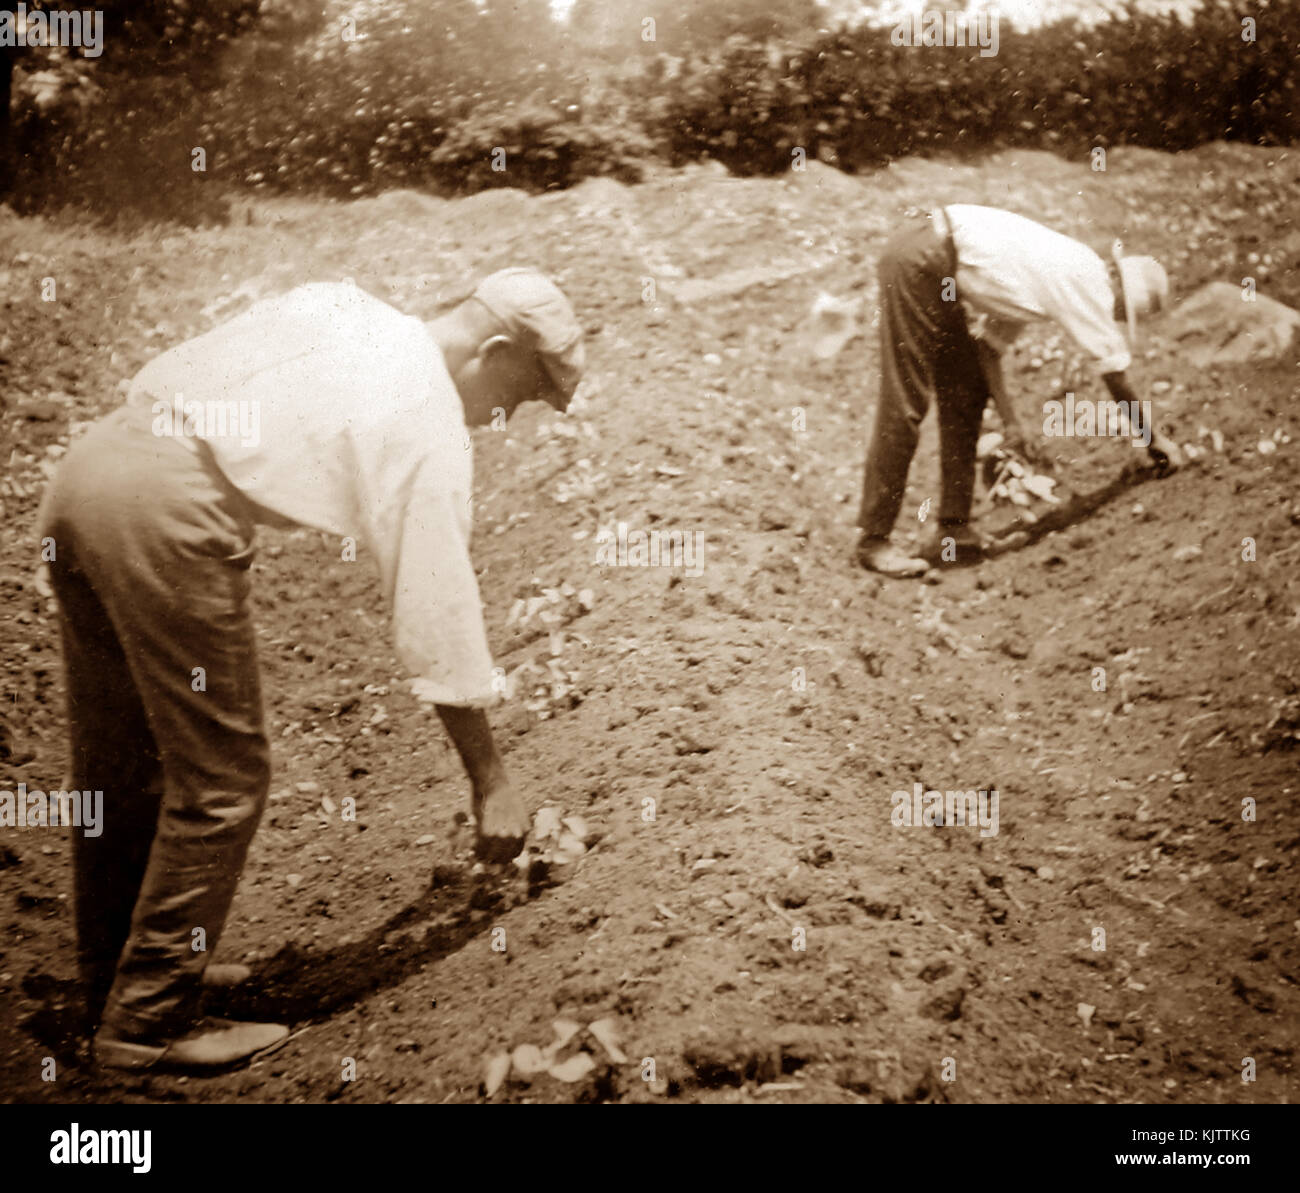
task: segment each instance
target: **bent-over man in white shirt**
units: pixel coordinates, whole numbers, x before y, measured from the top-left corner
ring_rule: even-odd
[[[878,262],[881,342],[881,382],[873,434],[865,467],[858,559],[864,567],[892,576],[918,576],[928,570],[926,559],[911,558],[890,542],[923,418],[934,396],[939,424],[942,488],[937,531],[924,555],[934,558],[949,537],[963,557],[979,556],[981,539],[968,524],[974,488],[976,446],[985,405],[992,396],[1004,421],[1010,448],[1034,460],[1039,454],[1026,442],[1002,380],[1001,355],[1030,321],[1054,320],[1090,359],[1116,402],[1136,400],[1125,376],[1132,359],[1123,329],[1125,321],[1132,341],[1137,319],[1163,307],[1169,289],[1164,269],[1150,257],[1116,257],[1114,285],[1106,263],[1089,247],[1022,216],[989,207],[950,204],[893,236]],[[1147,450],[1166,473],[1181,465],[1180,451],[1168,438],[1154,431]]]
[[[434,704],[470,778],[480,855],[505,860],[520,850],[529,825],[527,809],[508,779],[483,710],[493,697],[491,660],[470,553],[472,455],[468,430],[535,397],[566,410],[583,368],[582,333],[566,297],[537,271],[513,268],[486,277],[468,301],[426,325],[351,285],[314,283],[272,299],[155,359],[134,378],[125,405],[95,425],[67,454],[42,503],[39,534],[56,546],[49,574],[59,604],[71,749],[71,786],[105,792],[102,835],[73,838],[78,949],[98,1064],[118,1068],[225,1066],[272,1048],[288,1035],[283,1025],[197,1020],[197,999],[268,793],[270,762],[248,596],[256,524],[303,525],[363,541],[374,553],[393,620],[397,653],[421,695]],[[191,947],[199,928],[206,947]]]

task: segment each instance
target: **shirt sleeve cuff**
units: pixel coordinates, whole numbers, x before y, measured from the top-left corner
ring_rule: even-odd
[[[455,707],[486,708],[493,707],[501,702],[501,694],[490,687],[476,691],[455,688],[427,677],[417,677],[410,680],[411,690],[418,700],[425,703]]]
[[[1132,355],[1126,352],[1101,358],[1096,361],[1096,368],[1099,374],[1104,375],[1112,373],[1124,372],[1132,365]]]

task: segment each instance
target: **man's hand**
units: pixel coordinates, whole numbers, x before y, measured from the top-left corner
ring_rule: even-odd
[[[1050,461],[1037,441],[1031,443],[1024,434],[1017,411],[1006,389],[1000,354],[982,339],[975,339],[977,354],[987,387],[1003,424],[1003,449],[1040,468],[1048,466]]]
[[[1155,431],[1147,448],[1149,456],[1157,468],[1159,475],[1168,476],[1183,466],[1183,455],[1173,440]],[[1121,404],[1129,404],[1128,409],[1134,409],[1138,400],[1137,396],[1129,385],[1123,372],[1103,374],[1102,379],[1111,395],[1112,399]]]
[[[1005,432],[1003,448],[1012,454],[1018,456],[1028,463],[1038,468],[1046,467],[1050,461],[1039,443],[1027,440],[1018,426]]]
[[[484,861],[507,862],[519,854],[523,847],[531,826],[527,811],[521,798],[508,779],[503,777],[484,789],[477,786],[473,789],[472,806],[477,830],[476,853]]]
[[[438,713],[462,760],[471,783],[472,809],[477,831],[476,851],[481,859],[493,861],[508,861],[521,852],[530,827],[528,814],[522,800],[510,782],[496,747],[485,713],[481,709],[438,705]]]
[[[1150,457],[1162,476],[1168,476],[1183,466],[1183,455],[1177,445],[1166,436],[1155,433],[1147,449]]]

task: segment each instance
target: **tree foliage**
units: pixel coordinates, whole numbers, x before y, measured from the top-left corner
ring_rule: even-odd
[[[576,0],[566,25],[555,20],[545,0],[109,0],[110,45],[101,62],[21,63],[14,112],[22,153],[13,200],[23,207],[82,202],[102,213],[212,211],[216,197],[238,188],[296,189],[348,197],[404,185],[452,194],[492,186],[561,187],[593,174],[633,178],[648,164],[714,157],[738,172],[784,171],[798,149],[854,171],[914,152],[963,151],[1016,143],[1073,153],[1124,142],[1177,150],[1214,138],[1292,144],[1300,134],[1300,0],[1259,0],[1251,39],[1232,0],[1209,0],[1189,17],[1132,11],[1092,26],[1070,19],[1024,33],[1001,27],[997,55],[984,57],[977,48],[898,46],[883,27],[833,28],[816,0]],[[192,169],[195,149],[203,150],[204,170]]]

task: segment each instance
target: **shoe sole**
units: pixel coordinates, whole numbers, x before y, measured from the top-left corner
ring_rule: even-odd
[[[245,1066],[272,1054],[284,1047],[294,1035],[290,1031],[281,1039],[257,1051],[220,1064],[208,1064],[180,1061],[169,1058],[165,1049],[155,1058],[142,1064],[116,1064],[103,1058],[93,1051],[94,1068],[101,1073],[116,1075],[134,1073],[144,1074],[161,1072],[194,1075],[218,1075]],[[136,1046],[143,1051],[145,1046]]]
[[[862,569],[873,574],[893,579],[922,579],[928,572],[931,566],[927,561],[921,560],[924,566],[919,569],[913,568],[905,570],[893,570],[876,566],[859,558],[857,562]]]
[[[198,1076],[207,1075],[220,1075],[246,1066],[273,1054],[283,1048],[292,1036],[291,1032],[278,1041],[244,1057],[238,1058],[221,1065],[207,1065],[172,1061],[168,1062],[165,1055],[152,1071]]]

